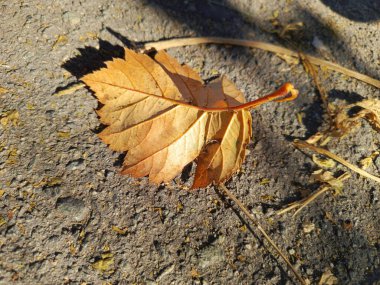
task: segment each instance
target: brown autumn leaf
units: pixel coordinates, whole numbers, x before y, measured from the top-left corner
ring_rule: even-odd
[[[192,188],[201,188],[213,183],[218,184],[225,181],[238,171],[245,157],[245,148],[250,139],[252,119],[249,109],[268,101],[287,101],[295,98],[298,92],[288,83],[274,93],[250,103],[245,103],[244,95],[224,76],[206,85],[197,73],[186,65],[181,65],[164,51],[158,52],[152,57],[125,48],[125,59],[116,58],[106,63],[106,67],[82,77],[82,81],[93,90],[100,103],[104,105],[98,112],[101,122],[108,126],[98,136],[115,151],[128,152],[123,163],[122,173],[138,177],[149,176],[150,182],[157,183],[168,182],[181,172],[184,166],[197,158],[197,167]],[[281,99],[276,99],[285,96],[290,92],[292,96]]]

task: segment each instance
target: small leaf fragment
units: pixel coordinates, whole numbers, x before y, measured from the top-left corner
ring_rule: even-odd
[[[121,235],[125,235],[127,233],[128,229],[127,227],[123,228],[118,227],[116,226],[112,226],[112,230]]]
[[[359,164],[362,169],[366,169],[371,165],[372,165],[374,160],[378,157],[380,153],[379,151],[376,151],[371,154],[371,155],[360,160]]]
[[[364,109],[358,113],[359,118],[360,117],[364,117],[371,125],[376,131],[380,132],[380,100],[378,99],[367,99],[369,100],[364,100],[356,104],[358,106]]]
[[[315,144],[319,142],[323,137],[324,135],[322,133],[318,132],[316,133],[307,139],[306,142],[309,144]]]
[[[68,41],[68,39],[66,35],[58,35],[56,39],[56,40],[52,46],[52,49],[54,49],[59,45],[63,45],[67,43]]]
[[[313,172],[311,176],[315,180],[323,183],[327,183],[329,185],[335,190],[335,194],[341,194],[343,187],[344,186],[343,181],[349,178],[351,175],[347,172],[344,173],[337,178],[335,178],[332,172],[323,170],[324,169],[320,169],[318,170]]]
[[[12,126],[17,126],[19,123],[19,114],[17,110],[12,110],[8,112],[7,112],[4,114],[0,114],[0,124],[5,127],[6,126],[10,124],[14,125]]]
[[[62,139],[66,139],[70,138],[70,132],[62,131],[58,131],[57,133],[58,137]]]
[[[0,86],[0,95],[7,93],[9,90],[5,88]]]
[[[7,156],[8,154],[7,160],[5,162],[8,164],[15,164],[17,161],[18,156],[18,152],[17,148],[16,148],[12,146],[8,151]]]
[[[201,276],[199,272],[194,268],[192,268],[190,272],[190,276],[195,279],[200,277]]]
[[[336,162],[333,160],[329,158],[323,158],[315,154],[313,154],[312,158],[313,162],[319,166],[319,167],[327,169],[334,168],[336,166]]]
[[[326,270],[322,275],[320,280],[318,284],[319,285],[335,285],[339,283],[338,281],[339,281],[332,273],[330,270]]]
[[[261,185],[265,185],[269,184],[271,180],[268,178],[264,178],[260,179],[259,185],[260,184]]]
[[[7,222],[0,214],[0,227],[6,224],[7,224]]]
[[[306,223],[308,224],[304,224],[303,227],[303,232],[305,233],[309,233],[313,231],[314,229],[315,231],[315,224],[313,223]]]
[[[109,252],[106,252],[101,254],[101,259],[98,260],[93,263],[92,262],[92,267],[97,270],[104,273],[110,273],[114,272],[114,259],[113,254]]]
[[[176,209],[177,213],[181,212],[182,211],[184,207],[183,204],[179,201],[177,204]]]
[[[32,104],[28,102],[26,105],[26,109],[29,110],[35,110],[35,106]]]
[[[380,99],[367,99],[354,104],[346,105],[348,106],[343,107],[336,111],[334,122],[334,130],[330,133],[336,137],[342,137],[346,135],[351,132],[355,131],[362,123],[358,120],[362,118],[368,121],[372,128],[378,132],[380,132]],[[353,114],[353,115],[349,113],[353,112],[358,107],[362,109]]]

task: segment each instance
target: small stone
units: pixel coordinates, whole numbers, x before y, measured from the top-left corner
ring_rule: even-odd
[[[64,215],[73,219],[71,220],[77,221],[81,221],[85,219],[89,213],[89,209],[85,206],[85,204],[82,200],[71,197],[66,197],[64,198],[60,198],[57,200],[56,207],[59,212]]]

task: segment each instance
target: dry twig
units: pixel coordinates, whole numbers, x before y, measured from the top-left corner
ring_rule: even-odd
[[[269,236],[259,223],[252,215],[249,211],[240,201],[240,200],[229,191],[224,184],[220,184],[218,187],[233,201],[236,203],[236,204],[247,216],[257,228],[268,242],[276,251],[278,253],[288,266],[293,272],[297,278],[301,283],[302,284],[307,284],[305,280],[302,277],[296,270],[285,255]]]
[[[303,141],[297,140],[296,140],[292,143],[298,148],[306,148],[310,150],[314,151],[320,154],[328,157],[338,162],[347,167],[353,171],[365,177],[373,180],[379,183],[380,183],[380,177],[375,176],[352,164],[348,162],[342,158],[334,154],[327,150],[307,143]]]
[[[204,44],[211,43],[216,44],[235,45],[248,47],[257,48],[275,53],[282,54],[298,58],[299,56],[298,52],[282,47],[275,45],[263,42],[247,40],[229,38],[215,37],[191,37],[189,38],[184,38],[160,41],[156,42],[149,42],[144,45],[144,49],[147,50],[153,48],[159,50],[171,48],[191,45]],[[317,58],[309,55],[307,55],[308,60],[313,64],[319,66],[324,66],[327,68],[357,79],[374,86],[380,89],[380,80],[375,79],[368,76],[341,66],[335,63]]]

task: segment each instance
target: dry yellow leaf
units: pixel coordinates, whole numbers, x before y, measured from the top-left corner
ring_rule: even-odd
[[[289,82],[272,94],[252,102],[246,103],[243,95],[225,76],[213,81],[206,85],[197,73],[186,65],[182,65],[163,51],[158,52],[152,57],[126,49],[124,59],[118,58],[105,63],[107,67],[83,77],[82,81],[93,90],[100,103],[104,105],[98,112],[101,122],[109,126],[98,135],[113,150],[127,153],[123,165],[122,173],[138,177],[149,176],[150,181],[154,183],[168,182],[181,172],[184,166],[197,158],[197,167],[192,188],[201,188],[213,183],[218,184],[225,181],[238,171],[245,157],[245,148],[250,139],[252,118],[248,110],[268,101],[288,101],[297,97],[297,92]],[[285,97],[290,93],[291,97]]]

